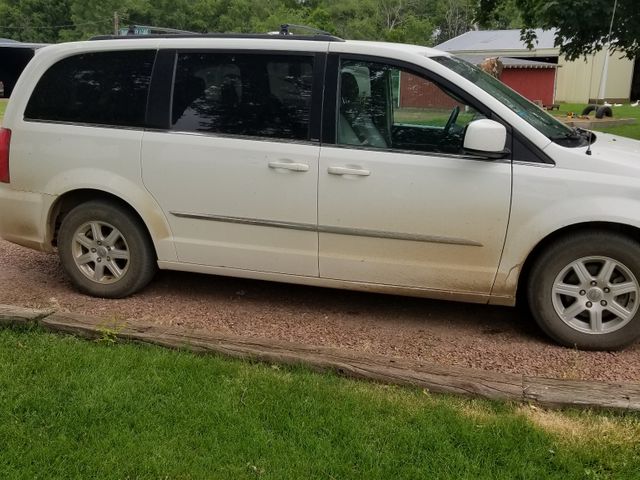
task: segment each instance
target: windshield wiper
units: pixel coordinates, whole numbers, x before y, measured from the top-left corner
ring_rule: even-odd
[[[582,128],[576,127],[572,127],[569,132],[566,132],[560,135],[550,137],[550,139],[556,141],[561,140],[559,141],[566,140],[576,140],[583,139],[588,141],[590,136],[595,139],[595,135],[590,131]]]
[[[584,138],[587,140],[591,139],[591,143],[595,142],[596,138],[596,135],[591,131],[583,128],[575,127],[574,126],[574,130]]]
[[[561,145],[568,147],[579,147],[584,146],[595,141],[595,135],[590,131],[577,127],[573,127],[569,131],[559,135],[548,137],[553,141]]]
[[[572,140],[576,140],[584,138],[584,137],[577,132],[567,132],[560,135],[557,135],[549,137],[551,140],[556,141]]]

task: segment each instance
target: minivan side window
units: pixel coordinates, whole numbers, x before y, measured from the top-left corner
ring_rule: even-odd
[[[144,127],[148,90],[156,52],[152,50],[127,50],[114,52],[98,52],[72,56],[61,60],[52,66],[40,79],[30,99],[25,112],[25,119],[30,120],[53,121],[112,126],[135,127]]]
[[[258,54],[197,52],[199,53],[179,53],[175,78],[172,107],[172,129],[179,131],[227,134],[297,140],[308,140],[309,133],[313,72],[313,57],[301,55],[272,55]]]
[[[345,60],[341,62],[339,82],[340,86],[337,124],[338,144],[386,149],[453,154],[461,154],[466,124],[483,116],[479,112],[436,83],[416,73],[383,63]]]

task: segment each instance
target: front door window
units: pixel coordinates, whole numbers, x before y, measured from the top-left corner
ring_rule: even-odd
[[[342,145],[362,146],[385,149],[454,154],[461,154],[466,124],[483,116],[478,111],[439,85],[415,73],[392,66],[374,62],[354,61],[342,61],[340,73],[340,100],[338,120],[338,143]]]

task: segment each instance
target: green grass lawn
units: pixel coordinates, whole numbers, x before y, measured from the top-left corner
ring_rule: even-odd
[[[433,108],[400,108],[394,110],[394,124],[423,125],[437,127],[444,127],[452,113],[452,108],[437,109]],[[461,111],[458,116],[456,121],[457,125],[464,126],[475,118],[475,114]]]
[[[301,368],[280,368],[137,345],[87,341],[33,331],[2,329],[0,333],[0,470],[2,479],[70,478],[131,479],[354,479],[609,479],[636,478],[640,467],[640,417],[636,415],[609,415],[580,412],[557,413],[513,405],[431,395],[427,392],[371,384],[313,373]]]
[[[637,123],[633,124],[617,126],[605,128],[598,128],[597,130],[613,134],[632,138],[640,140],[640,107],[630,107],[628,102],[621,107],[612,107],[614,118],[635,118]],[[579,115],[586,106],[586,104],[572,104],[564,103],[560,105],[560,115],[565,116],[569,111]],[[556,110],[553,115],[558,115]]]
[[[0,123],[1,125],[2,121],[8,100],[6,99],[0,99]]]

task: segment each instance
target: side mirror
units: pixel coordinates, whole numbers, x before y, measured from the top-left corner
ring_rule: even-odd
[[[510,152],[506,147],[507,132],[505,126],[493,120],[487,119],[480,119],[470,122],[467,127],[464,138],[463,149],[470,154],[475,154],[491,158],[502,158]]]

